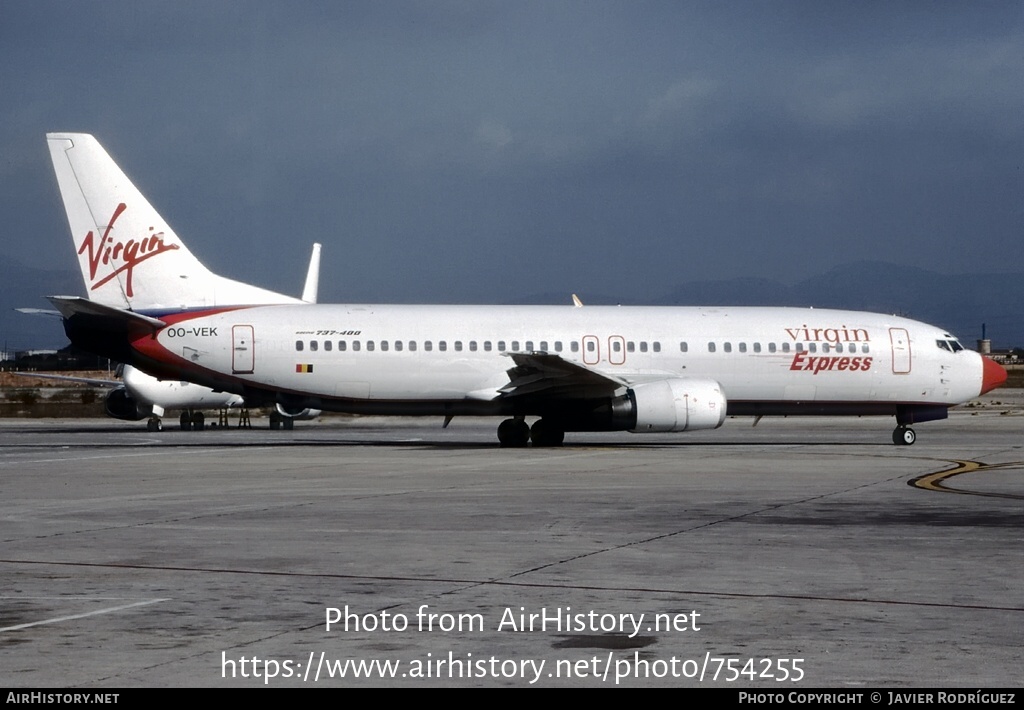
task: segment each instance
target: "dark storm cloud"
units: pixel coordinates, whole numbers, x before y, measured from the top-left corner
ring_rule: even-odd
[[[880,259],[946,272],[1014,271],[1021,266],[1024,25],[1020,3],[514,3],[464,2],[228,3],[17,2],[0,5],[3,162],[5,251],[32,266],[74,266],[42,136],[48,130],[92,131],[210,267],[280,290],[297,291],[311,242],[324,241],[324,298],[357,300],[502,301],[532,292],[615,292],[655,299],[685,280],[754,275],[794,281],[851,260]]]

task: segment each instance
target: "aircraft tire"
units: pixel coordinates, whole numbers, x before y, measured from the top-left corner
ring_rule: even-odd
[[[912,428],[904,426],[898,426],[893,432],[892,438],[895,445],[911,445],[915,443],[916,439],[916,433]]]
[[[283,418],[282,422],[284,430],[294,430],[294,419],[290,418]]]
[[[161,419],[156,417],[151,417],[147,422],[147,430],[151,432],[158,432],[162,431],[163,427]]]
[[[180,429],[183,431],[190,431],[192,428],[192,422],[189,413],[186,411],[180,415],[179,421]]]
[[[545,419],[541,419],[534,423],[530,430],[530,437],[534,446],[539,447],[554,447],[561,446],[564,440],[565,431],[562,428]]]
[[[526,446],[529,441],[530,435],[530,429],[523,419],[508,419],[501,422],[498,428],[498,435],[499,443],[502,448],[521,448]]]

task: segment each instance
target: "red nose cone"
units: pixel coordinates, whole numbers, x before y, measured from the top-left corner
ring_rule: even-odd
[[[983,365],[983,377],[981,390],[981,394],[986,393],[1004,384],[1007,379],[1007,371],[999,364],[993,360],[987,357],[982,357]]]

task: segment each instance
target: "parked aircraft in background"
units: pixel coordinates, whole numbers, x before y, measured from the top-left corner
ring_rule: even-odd
[[[168,409],[182,409],[179,422],[182,430],[202,430],[205,426],[205,416],[201,409],[220,409],[244,407],[244,398],[235,394],[224,392],[215,392],[211,389],[185,381],[159,380],[129,365],[119,365],[116,372],[118,379],[104,379],[36,372],[16,372],[11,374],[58,381],[72,382],[111,389],[104,401],[105,413],[114,418],[132,421],[147,419],[148,431],[161,431],[163,427],[162,418]]]
[[[502,446],[559,445],[568,431],[685,431],[720,427],[727,415],[895,415],[894,444],[912,444],[917,436],[910,424],[945,418],[948,409],[1003,384],[1007,374],[999,364],[964,348],[954,336],[937,327],[891,315],[807,308],[704,308],[560,306],[298,305],[295,300],[210,273],[192,254],[91,135],[62,133],[48,135],[51,155],[90,298],[52,297],[72,341],[87,350],[138,366],[158,377],[184,379],[241,396],[249,403],[273,403],[288,413],[310,408],[353,413],[434,416],[489,415],[505,417],[497,429]]]

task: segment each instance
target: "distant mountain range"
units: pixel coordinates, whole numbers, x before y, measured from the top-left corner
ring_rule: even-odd
[[[847,264],[792,285],[758,277],[683,283],[666,295],[645,305],[771,305],[847,309],[899,314],[948,329],[968,347],[974,348],[985,324],[994,348],[1024,347],[1024,273],[944,275],[921,269],[880,262],[858,262]],[[34,269],[0,256],[0,348],[18,350],[62,347],[68,343],[59,320],[15,313],[14,308],[51,308],[43,296],[56,294],[73,295],[83,293],[78,272]],[[627,294],[582,293],[578,294],[586,304],[642,305]],[[538,294],[520,299],[516,303],[571,304],[571,292]]]

